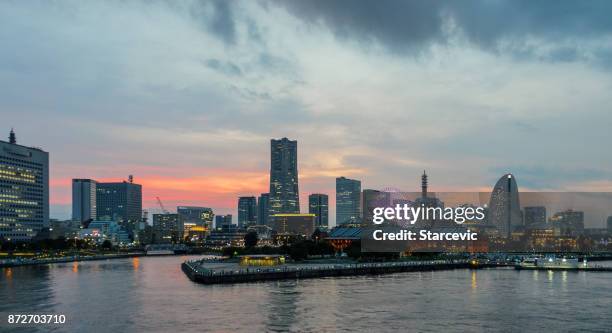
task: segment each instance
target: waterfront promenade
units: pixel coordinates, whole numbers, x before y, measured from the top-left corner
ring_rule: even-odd
[[[341,276],[351,276],[377,274],[386,274],[402,272],[448,270],[470,268],[469,260],[444,260],[422,261],[404,261],[377,263],[315,264],[303,265],[286,265],[275,267],[243,267],[216,269],[206,268],[198,261],[193,261],[187,261],[182,264],[182,270],[192,281],[204,284],[213,284],[234,283],[289,279],[302,279]],[[496,267],[500,265],[487,265],[481,267]]]

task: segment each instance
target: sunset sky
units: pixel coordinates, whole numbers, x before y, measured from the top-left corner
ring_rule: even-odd
[[[236,213],[237,196],[268,192],[270,138],[287,137],[298,141],[299,183],[303,210],[310,192],[329,193],[333,207],[336,176],[362,179],[363,188],[418,190],[420,173],[427,168],[432,191],[489,189],[506,171],[514,173],[521,189],[612,191],[612,19],[612,1],[388,1],[328,1],[263,1],[0,1],[0,111],[3,137],[14,126],[19,144],[42,147],[51,157],[51,218],[70,218],[71,178],[91,178],[103,181],[120,181],[132,174],[144,190],[144,207],[156,212],[156,195],[171,209],[180,204],[212,207],[216,213]]]

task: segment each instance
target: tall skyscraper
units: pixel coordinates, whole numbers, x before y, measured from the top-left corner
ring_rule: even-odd
[[[135,224],[140,221],[142,212],[142,185],[124,181],[122,182],[97,183],[96,193],[97,209],[97,219],[112,219],[123,225],[127,226],[130,231]]]
[[[300,209],[299,200],[298,180],[297,159],[297,141],[292,141],[286,138],[277,140],[271,139],[271,158],[270,181],[270,214],[287,213],[299,213]]]
[[[349,224],[360,224],[360,208],[361,186],[361,181],[350,179],[344,177],[336,178],[336,225]]]
[[[329,224],[328,221],[329,216],[328,209],[328,195],[324,194],[310,194],[309,197],[309,214],[315,214],[316,217],[315,222],[315,227],[320,228],[327,229]]]
[[[0,238],[13,241],[29,241],[43,229],[49,226],[49,154],[39,148],[28,147],[17,144],[16,134],[11,130],[8,142],[0,140]]]
[[[72,220],[80,223],[81,222],[89,220],[95,220],[97,216],[96,213],[96,193],[97,181],[90,179],[72,179]]]
[[[257,224],[257,204],[255,196],[245,196],[243,197],[239,197],[238,204],[238,226],[242,228],[248,226]]]
[[[524,207],[524,224],[528,227],[533,225],[542,224],[546,223],[547,215],[546,211],[546,207],[542,206],[533,206],[531,207]]]
[[[258,205],[257,224],[262,225],[268,225],[269,223],[270,198],[269,193],[262,193],[259,197],[258,201]]]
[[[496,227],[502,237],[508,238],[516,227],[522,225],[522,217],[520,208],[518,187],[515,178],[512,174],[505,174],[498,180],[493,189],[490,200],[489,207],[489,222]]]

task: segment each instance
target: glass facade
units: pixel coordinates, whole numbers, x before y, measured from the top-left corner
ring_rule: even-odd
[[[286,138],[277,140],[271,139],[271,159],[270,182],[270,214],[287,213],[299,213],[300,209],[299,200],[298,180],[297,159],[297,141],[293,141]]]
[[[269,223],[270,198],[269,193],[262,193],[259,197],[258,201],[258,205],[257,224],[262,225],[268,225]]]
[[[253,196],[247,196],[245,197],[239,197],[238,204],[238,226],[242,228],[248,226],[257,224],[257,199]]]
[[[320,227],[325,229],[328,228],[329,223],[328,222],[329,217],[328,208],[328,195],[324,194],[310,194],[309,197],[309,214],[315,214],[316,217],[315,222],[315,227]]]
[[[336,225],[349,224],[360,224],[360,212],[361,182],[358,180],[349,179],[344,177],[336,178]]]

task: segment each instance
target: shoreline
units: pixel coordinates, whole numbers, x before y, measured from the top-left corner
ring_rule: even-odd
[[[112,259],[118,259],[147,256],[146,253],[142,253],[137,253],[113,254],[96,255],[92,256],[80,256],[60,257],[56,258],[40,259],[20,261],[19,260],[10,262],[0,262],[0,268],[30,266],[43,265],[61,263],[65,263],[87,261],[92,261]],[[10,259],[3,259],[6,260],[12,260]]]

